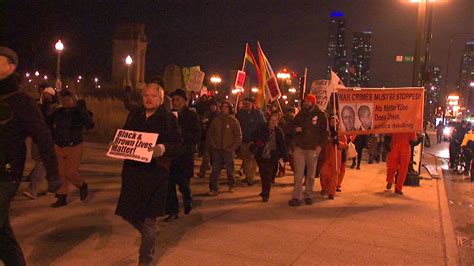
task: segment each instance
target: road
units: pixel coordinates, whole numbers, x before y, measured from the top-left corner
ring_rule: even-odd
[[[474,183],[470,182],[470,177],[462,175],[455,174],[450,170],[448,169],[449,149],[448,151],[449,143],[445,141],[439,144],[434,144],[429,148],[425,150],[428,153],[435,154],[440,160],[444,174],[445,182],[444,182],[448,199],[449,207],[458,243],[458,248],[461,258],[462,263],[465,265],[474,265]],[[432,140],[436,138],[431,137]]]

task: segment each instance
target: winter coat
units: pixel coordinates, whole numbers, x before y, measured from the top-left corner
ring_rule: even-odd
[[[295,145],[304,150],[314,150],[318,146],[322,148],[326,144],[329,132],[328,131],[328,126],[327,119],[325,113],[321,111],[317,106],[308,111],[304,109],[297,114],[292,124],[296,127],[301,127],[303,132],[295,133],[294,141]]]
[[[11,181],[19,181],[22,177],[26,156],[26,149],[25,140],[27,136],[31,136],[33,141],[37,144],[40,156],[44,163],[46,169],[48,182],[51,184],[60,182],[58,176],[58,167],[56,157],[50,132],[44,120],[40,110],[35,100],[27,95],[23,92],[19,92],[20,77],[15,73],[0,81],[0,182]]]
[[[218,150],[235,151],[240,145],[242,141],[242,135],[240,125],[238,120],[234,116],[221,114],[213,120],[207,133],[206,140],[209,141],[209,146],[211,150]]]
[[[247,110],[243,109],[242,109],[237,112],[236,117],[239,121],[242,132],[242,142],[250,142],[254,133],[260,126],[265,125],[266,121],[263,114],[260,110],[256,109]]]
[[[270,161],[278,161],[281,157],[286,163],[289,159],[287,145],[285,139],[283,131],[280,127],[276,127],[275,130],[276,149],[271,152]],[[265,146],[269,138],[270,134],[270,130],[267,125],[262,125],[254,134],[252,140],[254,143],[254,151],[256,159],[259,160],[263,159],[262,154]]]
[[[177,118],[162,105],[158,109],[154,114],[147,118],[146,117],[144,108],[140,108],[130,113],[124,126],[124,130],[129,130],[153,133],[159,133],[157,144],[163,144],[166,150],[163,156],[157,158],[153,158],[150,163],[146,163],[129,160],[125,160],[123,164],[122,175],[122,186],[120,195],[116,210],[116,214],[126,219],[135,219],[154,218],[165,214],[166,200],[167,196],[169,173],[169,165],[171,160],[183,152],[181,134]]]
[[[190,178],[193,176],[194,166],[194,156],[195,150],[197,145],[201,139],[201,128],[199,118],[197,112],[187,107],[183,107],[183,109],[179,112],[178,117],[179,124],[183,140],[183,154],[182,154],[174,159],[171,164],[171,176],[181,176],[186,178]]]
[[[61,147],[68,147],[75,146],[83,142],[83,128],[90,129],[94,127],[94,123],[91,116],[87,110],[86,105],[84,100],[78,100],[76,107],[70,108],[61,108],[53,113],[52,133],[55,144]]]

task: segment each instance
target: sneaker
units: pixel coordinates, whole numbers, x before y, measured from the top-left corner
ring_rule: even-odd
[[[80,190],[80,199],[82,202],[86,200],[88,196],[88,186],[86,182],[84,182],[82,186],[81,186],[79,190]]]
[[[342,191],[341,187],[337,187],[336,190],[336,192],[342,192]]]
[[[262,197],[262,202],[268,202],[269,201],[269,197]]]
[[[390,190],[392,187],[392,183],[387,183],[386,188],[388,190]]]
[[[235,188],[233,187],[229,187],[228,190],[229,193],[234,193],[235,192]]]
[[[328,199],[330,200],[334,200],[334,195],[328,195]]]
[[[57,201],[49,206],[53,207],[51,208],[56,208],[64,206],[68,205],[67,204],[67,196],[65,195],[56,195],[57,199]]]
[[[212,196],[217,196],[219,193],[216,191],[209,191],[207,194],[207,196],[214,197]]]
[[[306,205],[312,205],[313,203],[313,199],[311,198],[305,198],[304,200]]]
[[[352,164],[350,168],[353,169],[356,167],[354,164],[353,165]]]
[[[26,197],[33,200],[37,199],[37,196],[32,194],[30,191],[24,191],[22,194]]]
[[[290,199],[292,200],[288,201],[289,206],[300,206],[301,204],[301,200],[295,199]]]
[[[397,190],[396,188],[395,193],[396,193],[400,195],[403,195],[403,192],[401,190]]]
[[[359,170],[360,170],[360,166],[357,166],[356,169]]]

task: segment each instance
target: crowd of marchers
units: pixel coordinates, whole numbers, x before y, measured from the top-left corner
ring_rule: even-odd
[[[305,96],[300,107],[282,107],[269,104],[264,111],[257,108],[252,97],[244,98],[235,106],[227,100],[203,95],[196,100],[190,98],[184,89],[178,89],[166,96],[164,81],[157,76],[141,90],[141,101],[133,101],[131,97],[124,97],[124,107],[130,112],[122,129],[160,134],[153,149],[153,159],[148,163],[129,160],[124,160],[121,178],[122,184],[115,212],[140,233],[139,265],[151,265],[154,259],[158,216],[166,216],[165,221],[170,222],[178,218],[180,211],[177,189],[182,196],[184,214],[189,214],[193,209],[193,198],[190,181],[194,174],[196,156],[203,158],[196,178],[204,178],[210,169],[208,197],[216,197],[221,191],[219,179],[224,168],[226,172],[228,193],[235,192],[237,171],[244,178],[239,181],[250,186],[255,185],[259,174],[262,202],[269,202],[272,185],[278,176],[284,176],[287,163],[294,174],[293,192],[288,202],[289,206],[312,205],[315,198],[315,177],[319,177],[321,189],[319,194],[332,200],[341,192],[347,159],[352,161],[351,167],[360,170],[363,150],[368,149],[370,163],[387,162],[386,188],[390,189],[395,183],[395,193],[401,194],[411,158],[411,145],[418,140],[415,132],[384,135],[347,135],[338,130],[340,122],[336,114],[319,110],[315,96],[310,94]],[[50,205],[54,208],[67,206],[69,184],[78,187],[81,201],[88,200],[88,185],[78,171],[83,153],[83,130],[94,127],[93,114],[88,111],[86,104],[74,91],[66,90],[58,91],[47,84],[39,87],[39,97],[36,101],[21,91],[19,75],[15,71],[19,61],[16,53],[8,48],[0,46],[0,258],[7,265],[25,265],[23,254],[10,226],[9,211],[10,205],[22,179],[26,154],[25,140],[29,135],[33,141],[31,154],[35,164],[28,177],[29,187],[22,194],[34,200],[39,196],[38,183],[43,179],[48,180],[48,193],[55,193],[56,201]],[[471,133],[461,136],[469,138],[463,145],[469,147],[474,139]],[[238,157],[242,159],[242,167],[236,171],[234,162]]]

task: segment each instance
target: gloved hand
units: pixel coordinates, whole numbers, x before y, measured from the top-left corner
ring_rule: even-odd
[[[48,184],[47,191],[51,193],[55,193],[63,184],[63,182],[57,177],[55,178],[49,178],[48,180]]]

